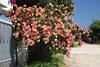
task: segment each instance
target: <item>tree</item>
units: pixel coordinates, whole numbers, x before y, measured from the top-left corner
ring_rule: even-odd
[[[68,18],[68,16],[73,15],[73,11],[75,11],[74,2],[73,4],[72,0],[11,0],[12,5],[13,3],[14,9],[9,9],[8,15],[11,20],[13,24],[12,26],[13,28],[13,36],[16,38],[19,43],[22,43],[29,46],[29,53],[31,60],[33,60],[48,59],[52,54],[56,53],[60,50],[61,50],[63,54],[67,54],[69,57],[70,51],[70,45],[73,40],[77,40],[81,44],[82,41],[81,38],[82,35],[86,34],[87,30],[85,28],[83,29],[80,28],[80,25],[74,23],[74,19],[72,18]]]
[[[95,43],[100,42],[100,20],[94,19],[92,24],[90,26],[90,30],[93,32],[90,32],[90,35],[92,39]]]

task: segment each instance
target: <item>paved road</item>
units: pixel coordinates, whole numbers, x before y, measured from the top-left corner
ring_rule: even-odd
[[[71,58],[64,58],[68,61],[66,61],[67,67],[100,67],[100,46],[96,45],[92,45],[90,44],[84,43],[82,47],[72,48],[71,53]]]

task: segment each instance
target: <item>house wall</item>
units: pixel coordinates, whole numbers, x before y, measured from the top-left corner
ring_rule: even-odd
[[[3,7],[6,8],[4,7],[9,8],[12,6],[7,2],[10,0],[0,0],[0,4],[2,8]]]
[[[8,10],[12,7],[10,3],[8,3],[8,0],[0,0],[0,14],[6,14]]]

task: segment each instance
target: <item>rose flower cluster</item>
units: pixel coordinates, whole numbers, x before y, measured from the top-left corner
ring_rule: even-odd
[[[26,7],[26,5],[22,6],[24,7],[20,6],[18,7],[15,3],[14,6],[16,9],[17,10],[11,9],[8,11],[8,15],[11,20],[13,24],[12,26],[14,33],[13,31],[13,36],[20,42],[26,45],[31,46],[37,45],[37,43],[42,43],[46,45],[44,46],[47,46],[49,50],[51,50],[53,52],[55,51],[56,52],[60,50],[62,50],[63,54],[67,54],[69,56],[71,48],[70,49],[70,45],[73,40],[77,41],[82,42],[81,37],[81,36],[86,34],[89,31],[85,29],[81,29],[79,25],[74,23],[74,19],[70,18],[67,17],[71,14],[66,10],[68,9],[68,7],[63,5],[64,4],[58,5],[54,5],[50,3],[49,4],[44,7],[45,8],[41,7],[37,7],[35,4],[33,7]],[[71,23],[66,23],[69,22]],[[75,10],[74,8],[73,10]],[[70,13],[72,14],[74,13]]]

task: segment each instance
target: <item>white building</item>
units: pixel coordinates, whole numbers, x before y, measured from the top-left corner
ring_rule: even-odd
[[[3,14],[5,14],[9,9],[10,7],[11,9],[11,4],[8,3],[8,0],[0,0],[0,15]]]
[[[0,21],[4,23],[8,23],[9,24],[10,23],[11,25],[11,21],[5,16],[7,12],[11,7],[11,4],[8,4],[8,0],[0,0]]]

